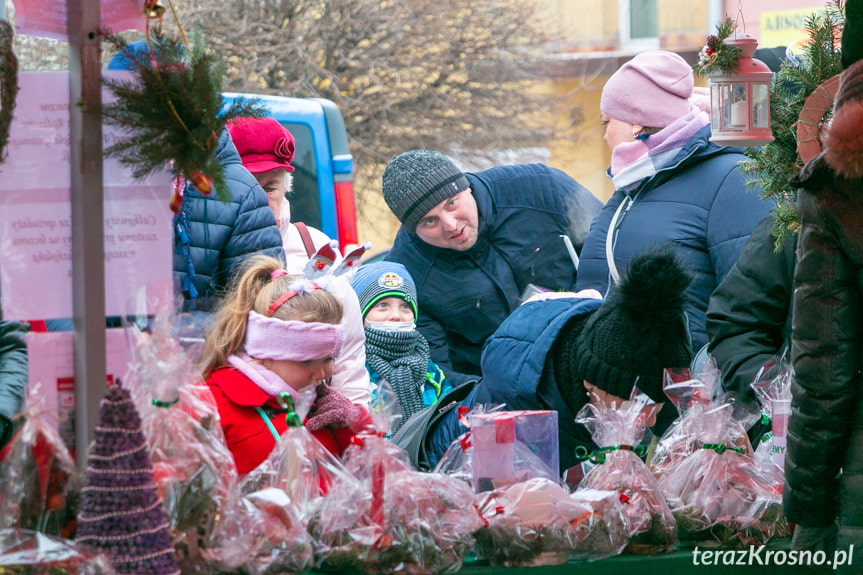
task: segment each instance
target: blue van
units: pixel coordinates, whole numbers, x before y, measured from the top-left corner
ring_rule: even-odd
[[[343,116],[334,102],[321,98],[300,98],[227,92],[222,94],[226,105],[237,98],[256,99],[267,110],[267,114],[277,120],[291,132],[295,140],[295,148],[293,180],[293,192],[290,197],[292,221],[301,221],[322,231],[330,237],[337,240],[342,247],[358,243],[356,208],[353,185],[353,158],[350,152]]]

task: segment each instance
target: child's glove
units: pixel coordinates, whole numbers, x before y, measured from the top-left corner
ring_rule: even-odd
[[[350,400],[333,389],[326,383],[321,383],[317,388],[317,396],[304,426],[311,431],[317,431],[324,428],[337,429],[344,429],[349,427],[359,419],[363,412],[362,408],[354,404]]]

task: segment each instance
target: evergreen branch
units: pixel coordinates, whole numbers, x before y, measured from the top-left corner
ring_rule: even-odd
[[[797,233],[799,226],[796,208],[797,190],[793,181],[804,166],[798,152],[797,128],[799,124],[799,117],[806,100],[819,85],[842,71],[841,61],[842,55],[836,42],[843,27],[843,0],[833,0],[821,13],[813,13],[807,17],[805,26],[809,40],[802,55],[785,60],[771,80],[770,112],[773,141],[760,148],[747,148],[746,153],[749,158],[742,167],[749,184],[759,184],[763,190],[762,197],[771,199],[775,202],[773,231],[778,249],[787,233]]]
[[[693,70],[699,75],[705,76],[717,72],[729,73],[735,69],[743,50],[738,46],[727,45],[724,41],[735,32],[736,26],[730,17],[726,16],[717,26],[716,35],[711,35],[706,38],[706,43],[700,51],[698,62],[693,66]]]
[[[155,35],[145,51],[137,53],[127,49],[127,45],[121,38],[108,34],[106,39],[129,58],[133,80],[106,78],[102,81],[116,99],[102,106],[101,112],[107,124],[121,127],[125,137],[105,149],[106,156],[118,158],[121,163],[130,167],[135,178],[142,179],[168,165],[174,176],[187,175],[200,187],[211,180],[219,199],[226,202],[230,199],[223,168],[214,154],[218,141],[228,121],[241,115],[259,117],[265,113],[263,107],[255,100],[233,104],[222,110],[222,69],[203,48],[199,37],[189,46]]]
[[[14,29],[7,21],[0,19],[0,164],[4,161],[6,154],[6,147],[9,137],[18,90],[18,61],[13,50]]]

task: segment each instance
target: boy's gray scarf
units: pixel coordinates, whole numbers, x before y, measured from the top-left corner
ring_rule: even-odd
[[[390,434],[395,434],[398,429],[410,416],[423,408],[422,390],[426,377],[429,360],[429,345],[417,330],[409,332],[389,332],[366,327],[366,361],[369,367],[387,381],[398,399],[402,412],[402,418],[394,424]]]

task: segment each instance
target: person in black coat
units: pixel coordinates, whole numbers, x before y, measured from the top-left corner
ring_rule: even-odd
[[[711,295],[706,316],[706,323],[709,340],[707,351],[714,359],[721,372],[723,389],[734,394],[743,403],[758,410],[757,398],[751,386],[760,370],[770,363],[780,360],[790,345],[792,286],[796,255],[797,234],[790,231],[786,233],[781,244],[777,245],[777,237],[773,234],[774,216],[772,211],[759,222],[731,271]],[[771,428],[767,425],[757,423],[750,431],[750,438],[754,443]]]
[[[863,384],[863,196],[863,61],[858,61],[843,72],[835,98],[832,121],[822,129],[822,152],[806,165],[800,175],[797,208],[801,224],[794,284],[791,361],[794,372],[785,469],[784,506],[787,519],[797,525],[791,549],[806,551],[849,552],[853,544],[853,566],[863,562]]]

